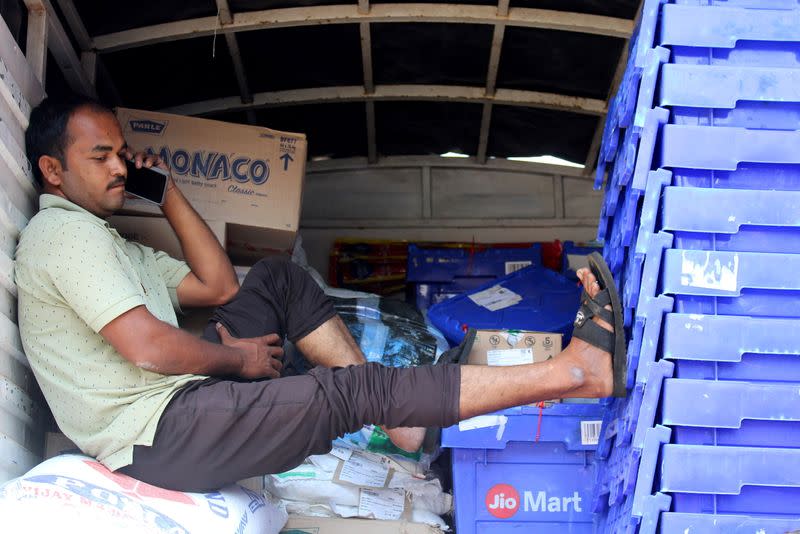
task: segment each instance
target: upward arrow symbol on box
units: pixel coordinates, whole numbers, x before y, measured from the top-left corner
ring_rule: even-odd
[[[284,171],[287,171],[288,169],[289,162],[293,160],[292,156],[288,153],[286,153],[282,155],[279,159],[283,160],[284,164]]]

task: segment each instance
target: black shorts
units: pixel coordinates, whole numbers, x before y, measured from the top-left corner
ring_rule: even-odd
[[[328,453],[333,439],[367,424],[391,426],[448,426],[457,422],[460,384],[460,367],[450,364],[404,369],[389,368],[370,363],[365,365],[331,369],[316,367],[304,375],[254,381],[213,378],[193,382],[177,392],[161,417],[152,447],[135,446],[133,464],[118,470],[140,480],[169,489],[198,492],[211,491],[241,479],[288,470],[300,464],[308,455]],[[274,332],[296,342],[335,315],[332,304],[307,273],[287,260],[268,259],[258,263],[248,274],[238,295],[229,303],[216,310],[204,334],[206,340],[220,342],[213,323],[222,322],[235,337],[255,337]]]

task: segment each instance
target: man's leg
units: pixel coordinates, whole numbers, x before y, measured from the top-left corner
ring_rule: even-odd
[[[331,368],[365,364],[366,359],[341,318],[337,315],[330,300],[307,273],[298,266],[282,258],[267,258],[257,263],[248,274],[239,293],[232,301],[216,310],[204,333],[205,339],[219,343],[219,338],[213,323],[222,322],[234,337],[256,337],[275,332],[293,342],[312,365]],[[392,443],[404,450],[415,451],[421,446],[425,433],[424,428],[385,428]]]
[[[297,466],[309,455],[329,452],[332,439],[368,423],[384,424],[390,427],[447,426],[463,419],[510,407],[556,398],[609,396],[613,389],[611,354],[574,338],[563,352],[546,362],[510,367],[462,366],[450,364],[403,369],[388,368],[373,363],[343,368],[314,368],[308,375],[256,382],[204,381],[179,392],[163,415],[152,447],[136,446],[133,464],[120,470],[136,478],[159,486],[186,491],[207,491],[243,478],[278,472]],[[591,296],[597,293],[593,276],[584,272],[579,274]],[[610,330],[611,326],[593,317],[603,327]]]
[[[312,364],[327,367],[345,367],[349,365],[362,365],[366,363],[366,358],[344,323],[339,316],[335,316],[296,342],[296,345]],[[392,428],[382,427],[394,445],[404,450],[413,452],[419,449],[425,437],[425,428],[419,427],[406,428],[408,427]]]

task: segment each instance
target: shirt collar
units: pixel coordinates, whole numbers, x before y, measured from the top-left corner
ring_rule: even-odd
[[[106,221],[65,198],[57,195],[52,195],[49,193],[44,193],[39,196],[39,209],[44,210],[48,208],[61,208],[62,210],[73,211],[93,217],[105,223]]]
[[[100,222],[105,226],[109,227],[107,221],[98,217],[85,209],[61,196],[46,193],[39,196],[39,207],[40,211],[50,208],[58,208],[83,214]]]

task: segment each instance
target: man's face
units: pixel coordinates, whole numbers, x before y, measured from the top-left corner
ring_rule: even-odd
[[[125,198],[125,179],[127,175],[126,165],[121,153],[126,146],[118,121],[112,113],[93,110],[89,108],[80,108],[70,117],[67,128],[70,141],[64,155],[66,165],[62,172],[60,191],[67,199],[101,218],[108,217],[123,206]]]

